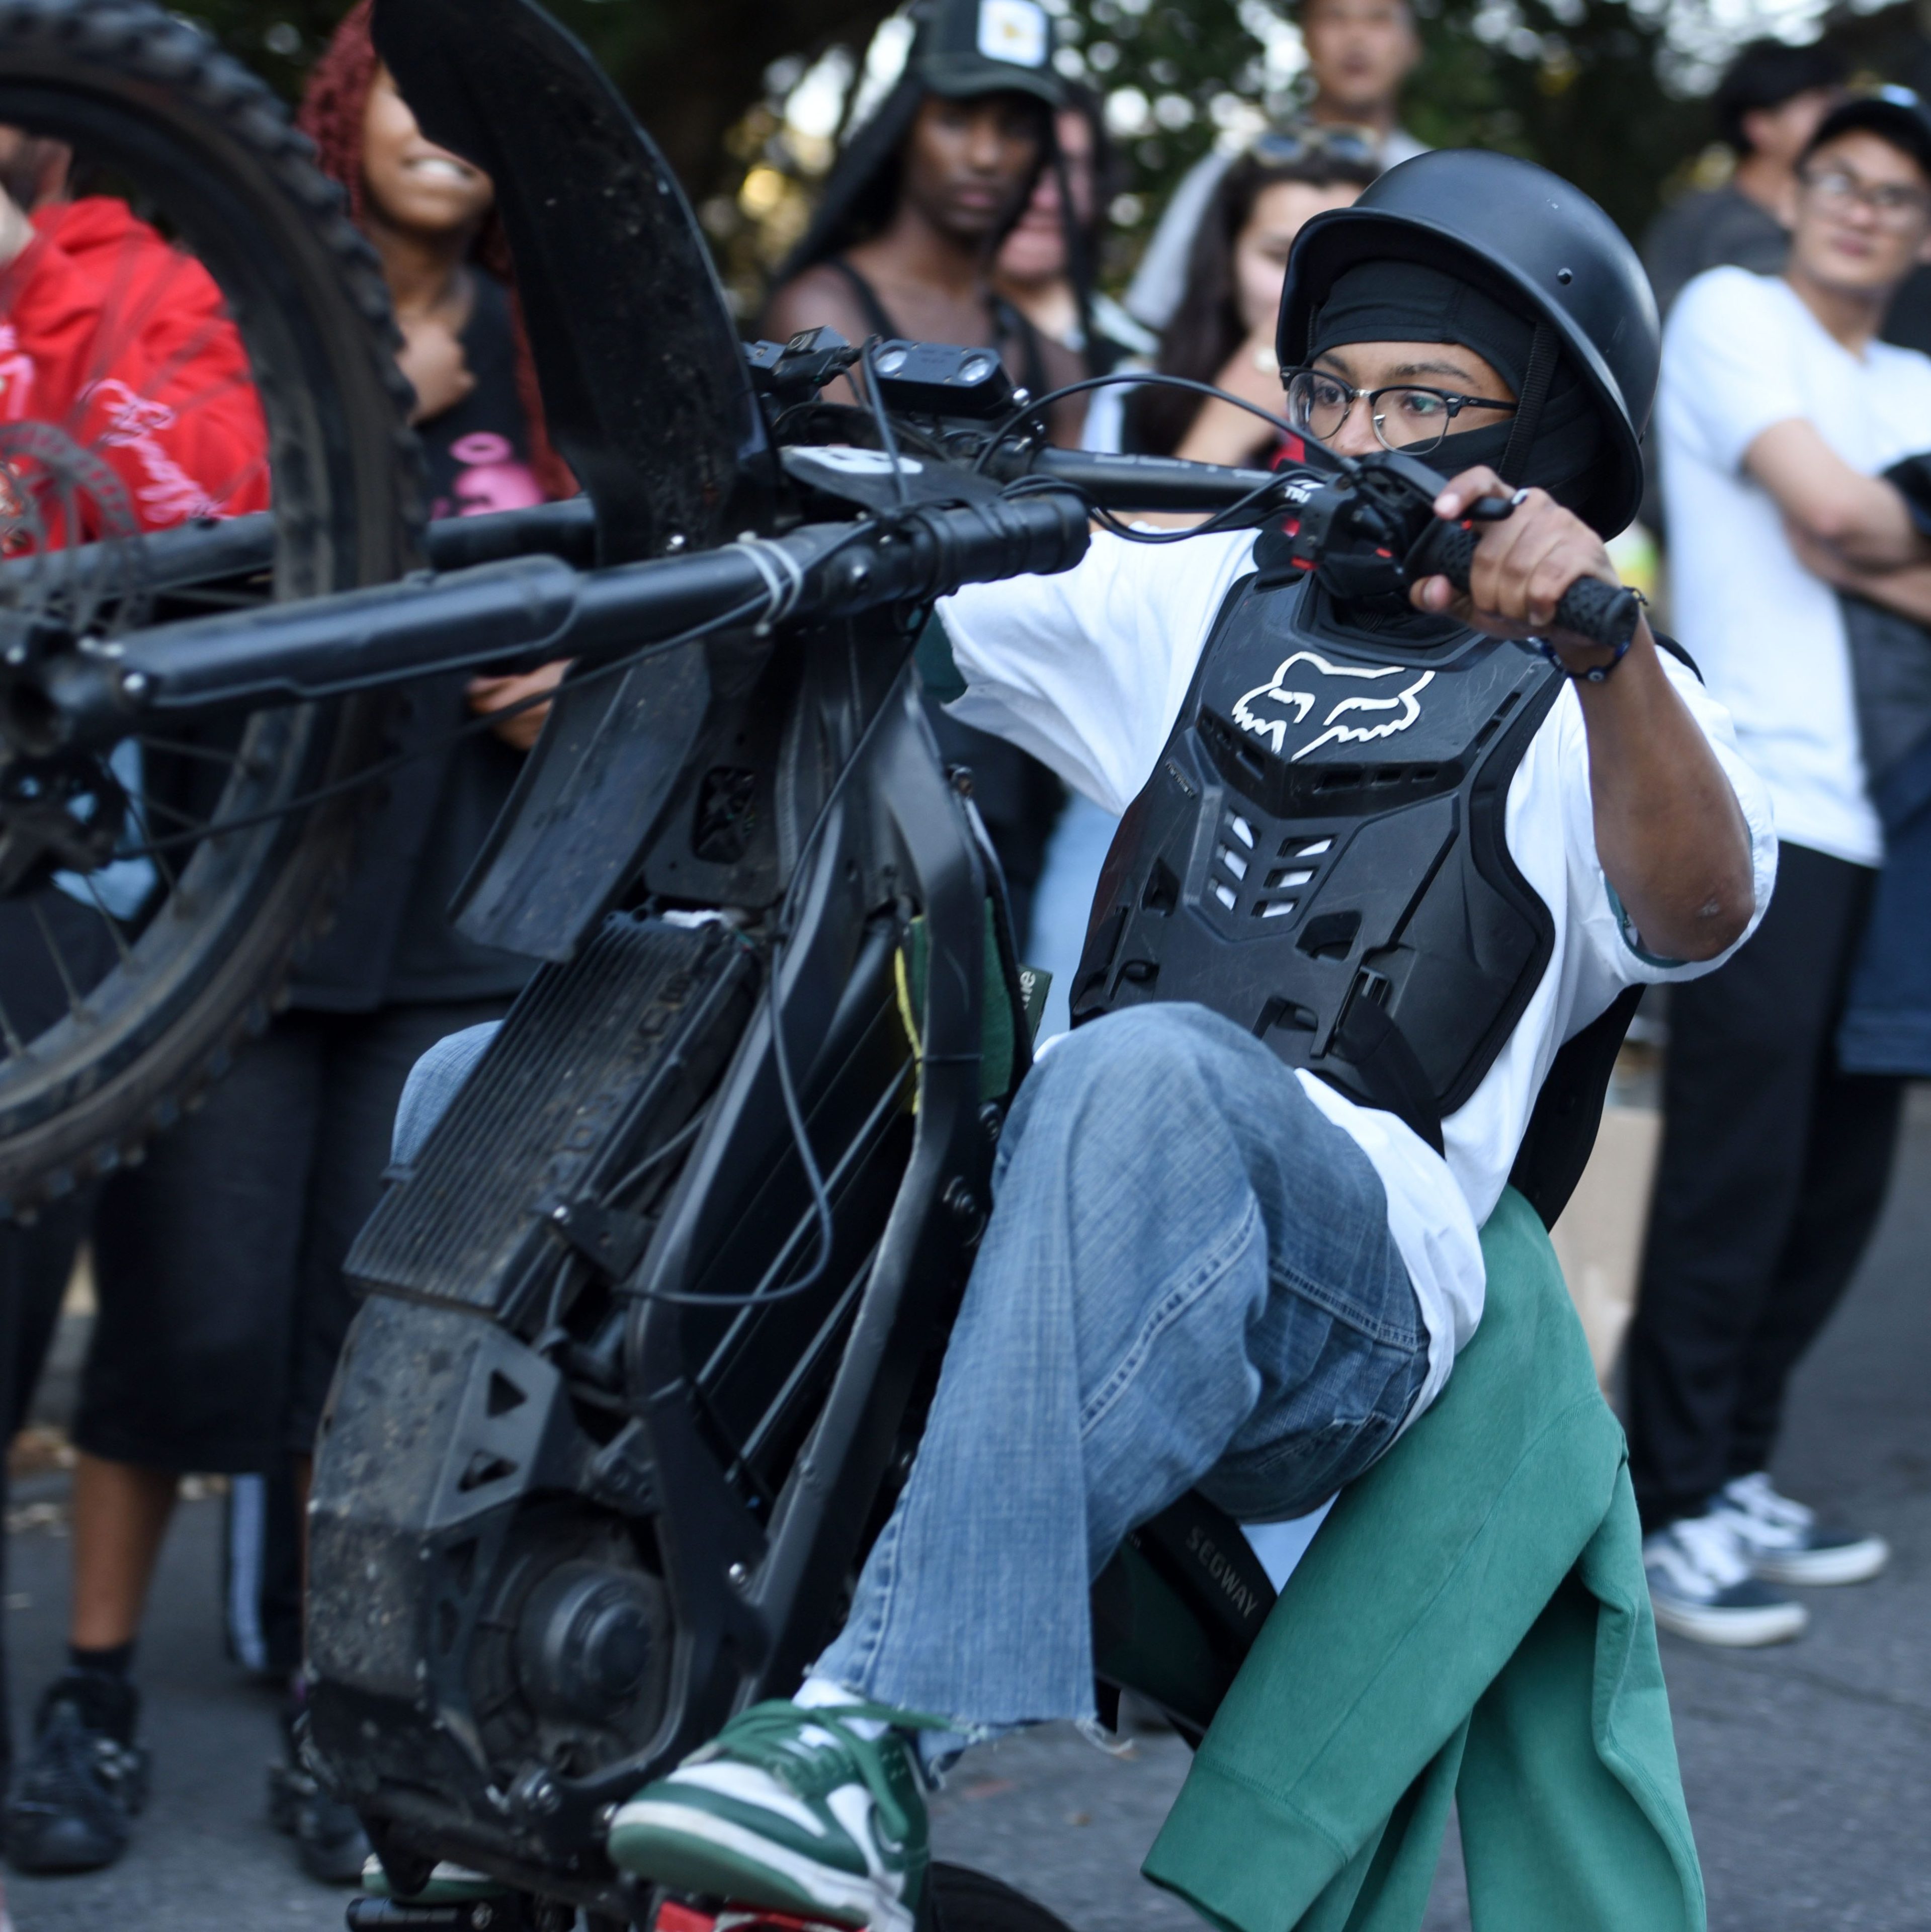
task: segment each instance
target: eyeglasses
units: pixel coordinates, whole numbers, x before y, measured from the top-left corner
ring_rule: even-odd
[[[1313,159],[1330,159],[1345,164],[1380,168],[1383,160],[1383,142],[1373,130],[1345,124],[1303,124],[1284,130],[1266,129],[1253,136],[1246,150],[1265,163],[1291,166]]]
[[[1931,213],[1931,199],[1921,190],[1900,184],[1867,184],[1846,170],[1834,168],[1804,171],[1800,176],[1807,188],[1823,202],[1840,213],[1855,205],[1867,209],[1880,226],[1900,232],[1908,230]]]
[[[1476,409],[1513,413],[1516,404],[1406,383],[1366,390],[1356,388],[1325,371],[1303,368],[1287,373],[1286,382],[1287,417],[1297,430],[1325,443],[1338,434],[1356,400],[1366,400],[1376,437],[1384,448],[1419,455],[1432,452],[1450,434],[1455,420],[1465,409]]]

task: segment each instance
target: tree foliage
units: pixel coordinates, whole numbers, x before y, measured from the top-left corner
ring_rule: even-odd
[[[550,0],[559,19],[589,44],[633,104],[699,202],[733,281],[748,304],[759,274],[796,232],[831,149],[823,106],[826,88],[843,92],[831,120],[848,111],[867,44],[892,0]],[[1540,160],[1585,188],[1632,234],[1638,234],[1712,134],[1704,99],[1710,74],[1686,58],[1680,35],[1701,0],[1416,0],[1427,52],[1405,103],[1406,124],[1430,144],[1494,147]],[[1121,152],[1109,268],[1123,274],[1175,180],[1209,146],[1293,112],[1299,98],[1300,43],[1285,0],[1046,0],[1055,17],[1061,68],[1102,94]],[[199,18],[272,82],[292,94],[340,13],[342,0],[195,0]],[[1888,76],[1924,57],[1912,8],[1903,4],[1846,24],[1852,51]],[[817,91],[817,122],[801,128],[790,112],[808,75]]]
[[[727,132],[765,92],[766,69],[796,51],[868,39],[893,0],[547,0],[549,10],[586,44],[616,82],[685,182],[708,187],[724,154]],[[211,29],[223,44],[292,100],[347,4],[347,0],[193,0],[190,16]]]
[[[1628,230],[1638,230],[1657,208],[1661,184],[1702,132],[1703,108],[1664,84],[1670,50],[1657,13],[1625,0],[1419,0],[1425,57],[1405,100],[1405,123],[1429,145],[1494,147],[1543,161],[1586,188]],[[1175,176],[1214,140],[1261,110],[1277,118],[1293,112],[1300,86],[1282,70],[1298,58],[1298,39],[1277,13],[1253,0],[1179,0],[1137,8],[1126,0],[1069,0],[1063,28],[1087,79],[1105,91],[1122,125],[1138,122],[1127,142],[1138,191],[1148,214],[1158,206]]]

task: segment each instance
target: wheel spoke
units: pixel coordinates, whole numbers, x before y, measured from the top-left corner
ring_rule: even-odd
[[[197,832],[205,831],[208,826],[207,820],[185,813],[130,787],[127,788],[130,798],[139,806],[143,813],[157,812],[188,830]],[[147,834],[149,842],[152,842],[153,835],[151,830]]]
[[[64,956],[58,944],[38,897],[30,901],[33,915],[66,995],[70,1016],[78,1022],[87,1017],[82,998],[76,989]]]
[[[134,964],[134,955],[128,944],[120,922],[110,912],[102,899],[91,874],[82,875],[94,908],[105,924],[115,944],[123,967],[131,969]]]
[[[130,800],[140,832],[143,855],[149,859],[160,874],[170,893],[178,891],[178,877],[166,855],[146,818],[145,803],[137,795],[130,794]]]
[[[3,1038],[10,1055],[15,1058],[25,1058],[27,1050],[4,1004],[0,1002],[0,1038]]]
[[[172,741],[141,735],[136,741],[144,748],[167,754],[201,759],[223,764],[232,769],[253,770],[250,761],[238,752],[180,741]]]

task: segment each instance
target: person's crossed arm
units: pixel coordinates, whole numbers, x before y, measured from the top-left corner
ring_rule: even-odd
[[[1589,747],[1590,778],[1597,852],[1603,872],[1650,952],[1685,962],[1714,958],[1746,932],[1756,908],[1750,835],[1741,807],[1704,733],[1669,682],[1645,620],[1615,673],[1601,682],[1576,682]],[[1557,602],[1582,575],[1620,582],[1600,539],[1582,520],[1536,489],[1504,520],[1482,526],[1467,593],[1457,593],[1445,577],[1429,578],[1414,586],[1411,600],[1422,610],[1448,613],[1493,637],[1548,638],[1574,671],[1606,658],[1606,649],[1553,627]],[[1438,514],[1458,518],[1479,498],[1512,494],[1493,470],[1476,467],[1456,476],[1435,500]]]
[[[1859,574],[1897,571],[1931,562],[1931,543],[1921,533],[1898,488],[1883,478],[1863,474],[1835,453],[1811,422],[1798,418],[1774,423],[1755,436],[1744,452],[1744,468],[1774,499],[1783,513],[1793,548],[1807,566],[1827,578],[1839,567]]]
[[[1894,568],[1872,567],[1852,562],[1834,546],[1816,538],[1787,518],[1785,530],[1794,553],[1807,569],[1835,588],[1885,607],[1920,623],[1931,627],[1931,561],[1921,561]]]
[[[1759,278],[1726,268],[1692,281],[1672,316],[1664,340],[1660,416],[1666,426],[1665,443],[1720,470],[1741,474],[1764,490],[1779,512],[1792,554],[1820,579],[1886,602],[1912,599],[1921,616],[1931,608],[1931,548],[1918,533],[1901,492],[1886,479],[1862,472],[1837,453],[1808,415],[1809,397],[1795,374],[1811,347],[1783,302],[1771,299]],[[1673,531],[1673,540],[1695,543],[1696,531]]]

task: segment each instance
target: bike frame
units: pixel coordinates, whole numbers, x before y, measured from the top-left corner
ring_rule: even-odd
[[[598,1852],[602,1810],[702,1741],[743,1702],[788,1690],[835,1626],[841,1590],[879,1515],[889,1472],[909,1461],[914,1386],[942,1346],[984,1216],[1000,1100],[982,1100],[980,1045],[986,878],[966,802],[940,772],[899,638],[886,666],[868,674],[852,630],[809,641],[781,733],[801,799],[771,796],[763,841],[738,862],[796,909],[782,949],[732,938],[737,1031],[672,1195],[649,1219],[645,1255],[620,1279],[563,1232],[552,1238],[575,1296],[618,1291],[606,1328],[621,1336],[617,1406],[592,1410],[504,1304],[478,1307],[472,1274],[436,1262],[397,1286],[416,1192],[455,1187],[467,1200],[511,1189],[550,1226],[604,1228],[626,1208],[601,1183],[672,1124],[649,1106],[616,1120],[566,1178],[544,1140],[516,1148],[499,1070],[522,1063],[532,1101],[664,945],[693,952],[690,929],[625,921],[532,986],[471,1082],[358,1246],[351,1270],[377,1294],[350,1347],[316,1464],[310,1633],[315,1737],[334,1775],[375,1826],[386,1860],[451,1856],[538,1890],[631,1913],[637,1906]],[[476,1628],[494,1612],[519,1531],[559,1514],[618,1544],[661,1596],[664,1694],[640,1746],[570,1778],[538,1754],[508,1766],[491,1758],[472,1670]],[[782,1032],[836,1212],[832,1264],[808,1297],[716,1311],[661,1298],[750,1284],[810,1234],[779,1090],[773,1030]],[[913,916],[930,947],[913,1112],[913,1042],[901,1018],[895,964]],[[683,766],[692,782],[745,712],[727,700]],[[682,817],[645,857],[645,872],[691,860]],[[376,1605],[409,1634],[393,1645],[365,1641]],[[818,734],[844,748],[835,765],[803,755],[800,741]],[[813,829],[788,867],[778,850],[784,823]],[[612,961],[605,940],[621,929],[636,957]],[[756,1444],[775,1437],[790,1453],[760,1461]]]

